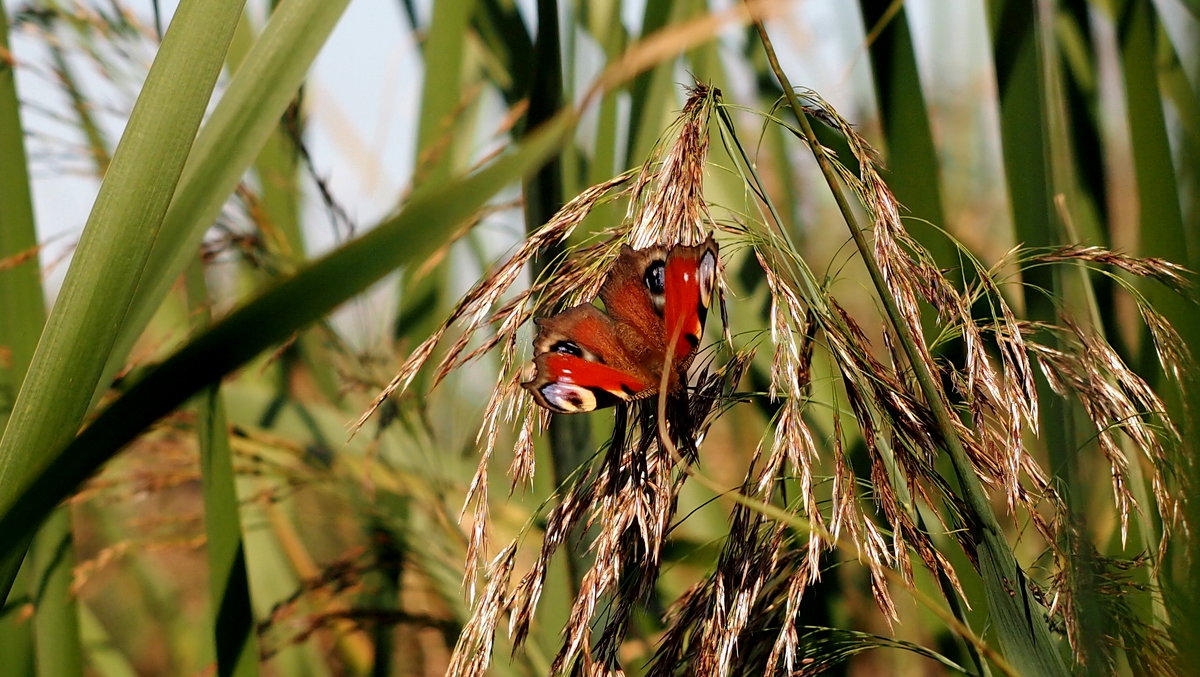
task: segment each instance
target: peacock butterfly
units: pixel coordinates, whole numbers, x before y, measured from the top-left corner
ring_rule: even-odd
[[[598,293],[605,311],[590,303],[580,304],[555,315],[534,320],[539,330],[534,339],[534,376],[522,384],[540,405],[556,413],[581,413],[658,394],[664,367],[669,359],[668,391],[680,390],[687,385],[687,369],[697,349],[717,276],[718,246],[711,236],[697,246],[654,246],[636,250],[625,244]]]

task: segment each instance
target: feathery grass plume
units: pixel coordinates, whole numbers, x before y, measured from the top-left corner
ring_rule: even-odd
[[[1134,501],[1125,471],[1128,461],[1113,439],[1121,429],[1146,458],[1154,500],[1164,525],[1178,522],[1180,493],[1167,482],[1168,454],[1178,436],[1156,394],[1118,359],[1115,351],[1094,332],[1085,332],[1068,318],[1049,331],[1065,335],[1075,347],[1070,357],[1036,341],[1000,292],[997,272],[1005,262],[988,271],[964,251],[979,277],[970,288],[959,290],[939,270],[926,250],[903,229],[899,205],[878,173],[876,154],[854,129],[815,94],[804,92],[806,112],[842,134],[860,170],[855,174],[834,159],[835,171],[857,196],[873,221],[874,256],[905,323],[914,335],[922,336],[920,310],[923,304],[936,312],[943,337],[958,337],[965,353],[961,368],[935,357],[922,342],[917,347],[917,357],[954,389],[937,388],[933,394],[961,414],[950,422],[983,486],[1003,494],[1010,516],[1031,521],[1051,549],[1059,546],[1059,531],[1067,523],[1065,507],[1024,435],[1038,432],[1038,398],[1031,362],[1060,373],[1052,381],[1058,394],[1078,396],[1100,432],[1100,444],[1113,469],[1115,504],[1121,516],[1123,537]],[[795,422],[806,385],[800,376],[809,372],[796,337],[822,337],[869,454],[874,502],[891,531],[892,548],[883,548],[873,522],[844,507],[845,489],[834,489],[834,532],[856,524],[855,540],[872,575],[877,603],[886,616],[894,613],[881,571],[893,567],[911,582],[910,547],[942,582],[944,594],[962,594],[955,572],[919,520],[917,501],[932,508],[946,530],[952,530],[973,562],[975,546],[956,507],[961,500],[933,465],[943,440],[928,402],[909,375],[910,364],[892,346],[894,337],[885,329],[882,336],[891,363],[880,361],[865,334],[794,254],[777,249],[789,245],[786,232],[776,234],[766,223],[781,223],[727,117],[722,117],[722,133],[733,157],[743,159],[742,176],[770,213],[760,221],[746,220],[771,294],[772,337],[776,345],[769,395],[786,399],[773,427],[776,447],[792,448],[775,456],[787,459],[804,495],[810,492],[808,450],[811,439]],[[1111,266],[1134,275],[1154,278],[1179,291],[1188,288],[1181,267],[1160,260],[1129,257],[1091,247],[1069,247],[1049,252],[1013,251],[1009,255],[1036,265],[1068,261]],[[1133,289],[1166,372],[1178,375],[1186,353],[1175,332]],[[797,643],[794,620],[784,618],[771,655],[770,673],[781,659],[791,671]],[[795,612],[804,590],[818,571],[811,551],[789,582],[784,607]],[[672,623],[696,626],[716,593],[701,584],[689,594],[686,608]],[[812,524],[822,523],[807,496],[799,504]],[[688,633],[673,625],[667,637],[675,643]],[[682,648],[673,645],[660,655],[679,656]],[[839,457],[835,483],[848,468]],[[812,317],[808,329],[797,326],[800,317]],[[979,307],[990,308],[991,314],[975,315]]]
[[[1114,500],[1120,520],[1122,545],[1127,537],[1129,514],[1137,505],[1129,485],[1128,466],[1133,461],[1119,443],[1116,433],[1121,431],[1145,457],[1153,494],[1162,525],[1159,559],[1163,556],[1170,532],[1182,517],[1181,496],[1170,489],[1166,474],[1173,465],[1168,450],[1179,443],[1179,432],[1166,413],[1166,406],[1145,380],[1128,368],[1110,345],[1095,332],[1083,328],[1065,317],[1062,326],[1029,324],[1030,335],[1026,342],[1037,356],[1044,375],[1055,392],[1064,397],[1074,396],[1097,429],[1098,446],[1110,465]],[[1051,347],[1045,337],[1034,338],[1039,333],[1055,336],[1058,347]]]
[[[1140,316],[1149,330],[1161,368],[1177,384],[1188,384],[1193,372],[1183,367],[1191,361],[1189,350],[1178,333],[1151,304],[1141,291],[1124,278],[1107,271],[1112,268],[1133,276],[1157,281],[1179,294],[1194,299],[1194,286],[1189,278],[1193,274],[1178,264],[1154,257],[1135,257],[1094,246],[1072,245],[1045,251],[1028,251],[1028,265],[1059,263],[1069,263],[1083,266],[1107,276],[1118,284],[1134,300]]]
[[[1173,677],[1189,672],[1181,672],[1178,654],[1165,629],[1147,624],[1139,618],[1133,607],[1132,596],[1147,594],[1149,585],[1135,581],[1135,570],[1149,565],[1147,558],[1115,559],[1101,556],[1081,534],[1069,541],[1076,546],[1072,563],[1060,563],[1050,583],[1053,609],[1058,612],[1077,662],[1084,665],[1097,658],[1103,663],[1099,667],[1111,674],[1120,674],[1120,659],[1123,652],[1134,674]],[[1092,603],[1098,605],[1111,633],[1099,638],[1084,638],[1074,590],[1090,590]],[[1086,643],[1098,650],[1100,655],[1090,655],[1082,649]],[[1087,577],[1087,581],[1070,581],[1070,577]]]
[[[403,392],[451,330],[460,333],[435,369],[434,383],[487,351],[499,349],[501,374],[485,410],[477,441],[482,453],[463,508],[470,515],[465,586],[479,598],[454,652],[450,675],[475,677],[489,667],[495,631],[506,617],[515,648],[529,637],[552,559],[576,530],[592,529],[592,565],[583,575],[550,673],[619,674],[621,649],[631,616],[653,592],[676,515],[676,502],[708,427],[738,398],[734,389],[753,358],[754,345],[731,351],[725,366],[716,367],[707,349],[693,365],[693,384],[686,397],[665,397],[665,427],[648,400],[619,406],[612,438],[591,462],[576,471],[546,513],[540,548],[527,571],[517,572],[517,552],[534,521],[491,558],[487,486],[495,447],[505,426],[512,423],[517,441],[508,473],[514,489],[534,477],[533,443],[549,418],[520,387],[523,350],[517,333],[528,320],[595,298],[621,245],[693,244],[718,224],[730,238],[725,254],[747,247],[767,283],[772,350],[768,398],[778,406],[739,488],[749,502],[735,506],[716,566],[672,605],[648,674],[745,674],[748,657],[764,673],[802,674],[852,655],[854,642],[801,633],[801,601],[839,548],[864,566],[876,605],[888,621],[896,618],[895,583],[915,587],[914,554],[950,601],[966,597],[944,548],[956,539],[974,565],[976,544],[954,483],[941,476],[936,463],[946,442],[926,395],[912,377],[913,366],[886,327],[879,347],[801,258],[769,198],[716,90],[697,86],[668,136],[642,168],[581,192],[463,298],[443,325],[411,355],[356,427],[387,397]],[[1115,501],[1124,531],[1135,502],[1126,468],[1130,460],[1114,439],[1118,429],[1141,451],[1165,531],[1178,520],[1180,498],[1165,470],[1176,433],[1157,396],[1099,336],[1064,317],[1060,325],[1022,323],[1002,292],[999,272],[1010,263],[1103,265],[1184,288],[1183,270],[1165,262],[1127,257],[1087,246],[1035,252],[1017,248],[989,269],[963,251],[976,273],[969,287],[958,289],[902,226],[901,208],[880,176],[875,152],[835,110],[808,92],[809,113],[845,136],[860,171],[834,164],[872,218],[875,256],[908,328],[920,336],[922,308],[933,309],[940,325],[938,341],[960,340],[963,358],[956,366],[922,343],[916,354],[945,383],[932,394],[958,415],[950,422],[975,473],[1016,523],[1031,523],[1061,566],[1066,510],[1027,436],[1037,433],[1039,406],[1032,363],[1035,358],[1058,394],[1076,396],[1100,432],[1098,442],[1112,470]],[[710,118],[715,112],[718,132],[760,215],[715,219],[702,193]],[[595,204],[628,196],[626,219],[573,247],[524,290],[511,292],[534,255],[569,238]],[[824,360],[836,378],[831,431],[817,431],[810,410],[814,360]],[[1187,354],[1171,327],[1137,296],[1165,368],[1176,373]],[[778,505],[810,526],[803,533],[754,506]],[[868,484],[855,477],[847,449],[861,438]],[[1071,585],[1055,586],[1055,613],[1071,613]],[[1142,631],[1127,624],[1126,637]]]
[[[533,478],[533,436],[545,427],[548,417],[519,386],[523,368],[518,332],[530,320],[594,298],[623,243],[640,248],[656,244],[702,243],[712,222],[702,191],[710,114],[716,102],[716,91],[698,85],[665,140],[637,173],[632,171],[583,191],[522,243],[516,253],[472,288],[433,335],[417,347],[352,428],[356,431],[388,397],[403,393],[449,333],[456,328],[460,334],[435,369],[434,386],[455,369],[493,349],[500,349],[501,375],[487,405],[477,439],[482,456],[468,489],[464,511],[471,511],[465,587],[474,592],[482,572],[482,592],[453,654],[450,675],[479,675],[490,663],[493,637],[501,618],[507,616],[516,646],[525,640],[543,588],[549,562],[574,528],[596,524],[595,565],[585,574],[553,670],[558,673],[582,664],[588,671],[615,664],[631,612],[653,588],[683,477],[674,460],[659,449],[652,401],[620,408],[614,436],[597,467],[580,469],[569,486],[560,487],[560,502],[549,513],[540,556],[514,587],[510,587],[519,537],[485,565],[488,552],[488,477],[492,458],[503,425],[517,420],[517,441],[509,471],[514,487]],[[688,398],[672,398],[671,433],[689,458],[695,459],[695,445],[728,399],[750,358],[744,352],[719,369],[706,362]],[[624,223],[601,232],[552,264],[526,289],[507,296],[533,257],[565,241],[597,204],[628,195],[629,207]],[[593,645],[592,629],[601,613],[607,622]]]

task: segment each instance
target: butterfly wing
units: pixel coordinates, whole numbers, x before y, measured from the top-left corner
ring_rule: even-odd
[[[711,235],[704,243],[690,247],[675,247],[669,252],[665,263],[663,291],[663,316],[667,346],[666,351],[674,361],[684,367],[689,363],[699,345],[717,274],[717,246]]]
[[[576,413],[590,411],[652,394],[657,384],[630,356],[622,342],[619,328],[613,319],[591,304],[582,304],[551,317],[537,320],[539,330],[534,342],[534,358],[535,372],[532,379],[522,384],[543,407],[559,413]]]
[[[653,247],[637,250],[624,246],[599,292],[606,312],[586,303],[537,321],[539,330],[534,342],[535,376],[522,384],[542,406],[559,413],[585,412],[657,393],[664,365],[670,355],[672,369],[667,379],[672,390],[686,381],[686,369],[698,347],[717,274],[717,245],[711,237],[697,246]]]

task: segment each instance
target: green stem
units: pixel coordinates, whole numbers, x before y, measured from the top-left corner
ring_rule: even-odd
[[[531,77],[529,96],[529,129],[533,128],[553,116],[560,106],[563,96],[562,74],[560,65],[560,37],[556,3],[551,0],[538,0],[538,33],[534,46],[534,70]],[[553,477],[556,488],[566,486],[575,469],[585,462],[591,452],[591,426],[587,417],[571,416],[553,416],[549,428],[549,442]],[[557,155],[524,183],[526,225],[530,232],[551,219],[563,203],[562,163]],[[587,565],[581,535],[575,535],[569,542],[565,555],[570,598],[577,597]],[[541,261],[554,260],[559,252],[551,251]]]

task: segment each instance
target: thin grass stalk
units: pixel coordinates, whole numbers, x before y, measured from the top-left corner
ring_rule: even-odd
[[[276,255],[289,272],[306,260],[306,245],[300,217],[300,202],[303,191],[300,184],[300,159],[304,135],[303,94],[302,89],[287,106],[274,131],[267,136],[252,166],[258,178],[259,190],[256,198],[250,193],[245,193],[250,215],[261,234],[267,251]],[[330,401],[338,401],[341,385],[320,336],[306,331],[297,338],[296,347],[305,366],[323,395]],[[228,68],[232,74],[240,67],[253,48],[256,37],[249,15],[240,22],[229,50]]]
[[[225,413],[219,386],[215,385],[201,392],[193,405],[196,415],[197,439],[200,455],[207,557],[209,566],[209,596],[217,674],[221,676],[252,677],[258,674],[259,647],[251,601],[237,492]],[[202,331],[211,321],[210,303],[202,262],[198,258],[185,274],[188,303],[196,330]]]
[[[503,0],[477,0],[477,8],[472,19],[472,27],[490,51],[490,59],[484,59],[487,70],[500,69],[501,73],[491,76],[508,106],[516,105],[530,89],[528,79],[533,71],[533,40],[517,5]]]
[[[103,177],[111,161],[110,150],[111,146],[92,112],[92,107],[81,87],[70,61],[66,56],[62,42],[58,40],[49,40],[48,45],[56,73],[77,117],[79,129],[83,132],[84,137],[97,177]],[[47,26],[47,30],[52,30],[53,26]]]
[[[955,430],[951,415],[929,366],[924,360],[911,329],[903,317],[873,256],[872,249],[841,189],[837,175],[816,136],[800,102],[779,63],[764,25],[756,20],[755,25],[773,71],[781,85],[848,228],[884,307],[890,323],[913,370],[936,424],[966,499],[974,523],[970,525],[981,547],[980,565],[987,587],[989,605],[996,617],[998,633],[1008,658],[1020,672],[1042,675],[1067,675],[1066,670],[1053,645],[1043,611],[1033,598],[977,475]]]
[[[941,191],[940,172],[929,170],[940,166],[933,139],[929,112],[926,105],[911,32],[904,7],[900,0],[860,0],[859,5],[865,22],[870,29],[867,37],[873,73],[872,80],[879,104],[887,150],[887,166],[881,172],[897,199],[914,217],[907,224],[914,237],[929,251],[935,260],[947,266],[956,259],[957,249],[944,232],[928,224],[946,224]],[[955,615],[963,625],[969,625],[966,609],[942,572],[935,572],[943,594]],[[970,657],[972,667],[982,675],[990,674],[987,664],[973,645],[960,639],[960,648]],[[936,320],[934,313],[927,309],[923,316],[926,327]],[[914,510],[916,522],[922,531],[926,530],[919,513]]]
[[[535,64],[530,83],[528,121],[531,128],[551,117],[561,105],[563,98],[563,78],[560,64],[561,52],[557,2],[553,0],[537,0],[538,30],[533,49]],[[548,432],[554,487],[565,487],[571,474],[586,461],[592,450],[590,417],[551,417]],[[550,220],[563,204],[563,177],[560,156],[555,156],[524,184],[524,207],[527,232],[531,233]],[[576,533],[566,551],[566,564],[569,587],[567,599],[574,599],[578,594],[586,566],[581,537]],[[539,261],[538,270],[545,270],[544,264],[555,259],[562,251],[562,247],[551,247]]]
[[[0,163],[0,255],[0,339],[0,437],[8,423],[13,402],[34,353],[45,315],[38,263],[38,250],[19,101],[15,79],[15,62],[8,48],[9,26],[5,7],[0,2],[0,152],[7,160]],[[16,675],[33,670],[34,651],[32,624],[18,612],[25,605],[12,605],[0,618],[0,652]],[[32,560],[28,560],[17,585],[20,591],[36,591],[37,580],[32,574]]]
[[[434,3],[423,51],[424,76],[417,133],[417,148],[412,181],[414,194],[439,187],[459,168],[461,150],[474,140],[463,120],[471,83],[464,82],[468,29],[475,2],[469,1]],[[403,345],[414,346],[435,330],[439,310],[447,301],[444,296],[449,276],[448,257],[427,266],[415,266],[401,272],[399,284],[399,307],[394,329],[395,338]]]

